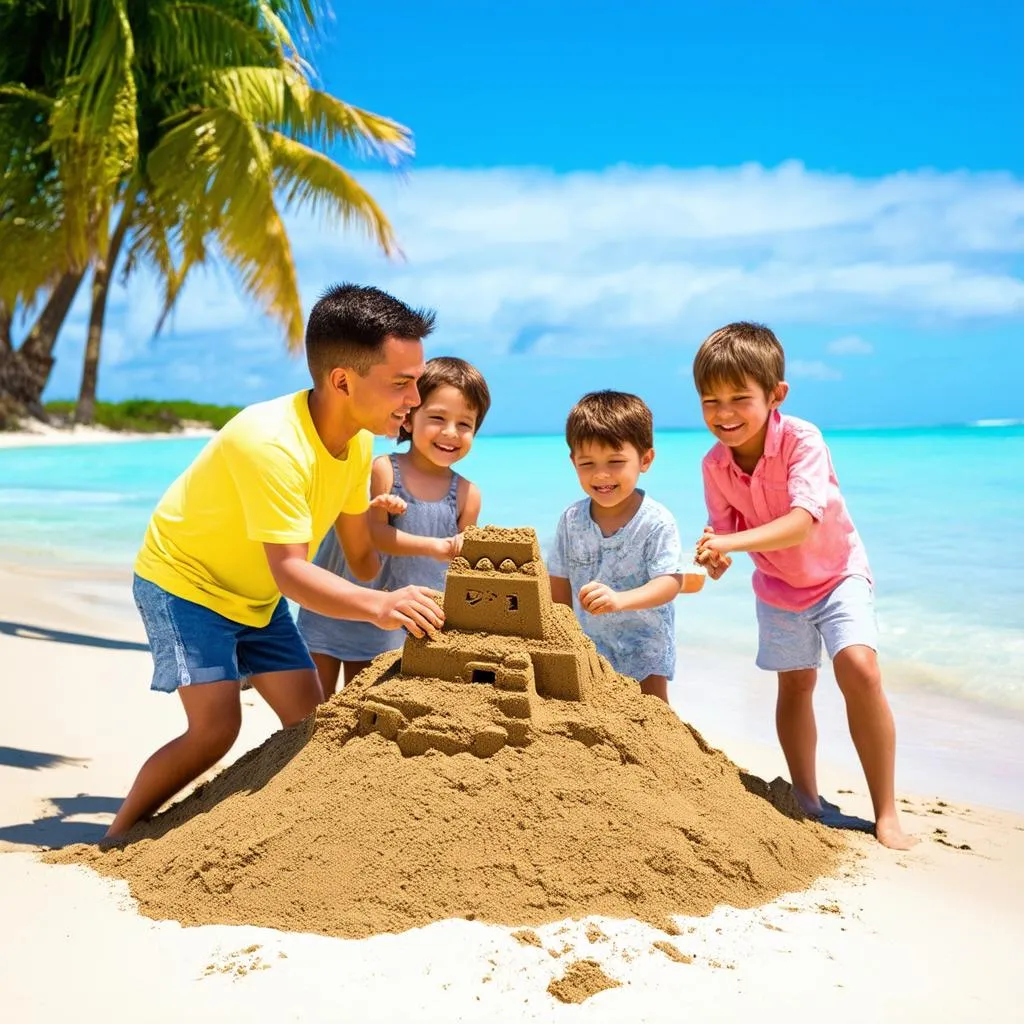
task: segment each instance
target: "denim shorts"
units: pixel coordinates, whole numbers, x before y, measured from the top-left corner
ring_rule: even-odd
[[[863,645],[877,651],[878,636],[872,584],[861,576],[851,576],[844,579],[824,598],[805,610],[797,612],[780,609],[757,599],[757,614],[759,629],[759,646],[756,663],[759,668],[779,673],[820,667],[823,642],[830,659],[848,646]]]
[[[199,604],[174,596],[162,588],[136,575],[133,582],[133,595],[147,633],[154,663],[152,689],[171,693],[179,687],[222,681],[240,680],[252,675],[315,668],[284,599],[280,600],[269,623],[263,627],[248,626],[229,619]]]

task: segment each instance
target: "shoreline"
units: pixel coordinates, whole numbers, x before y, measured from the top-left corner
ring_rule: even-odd
[[[78,425],[58,427],[38,422],[10,431],[0,431],[0,449],[14,449],[34,447],[91,444],[129,443],[150,440],[164,440],[213,437],[217,430],[208,427],[186,426],[177,431],[149,432],[115,431],[103,427]]]
[[[339,990],[349,992],[348,1013],[370,1023],[411,1016],[426,1020],[520,1022],[676,1021],[680,1003],[703,1020],[742,1020],[763,1014],[765,1005],[795,1021],[860,1020],[870,1004],[877,1020],[1012,1019],[1018,1008],[1012,980],[1024,929],[1024,892],[1017,882],[1024,859],[1024,817],[899,786],[904,825],[922,841],[909,853],[890,852],[865,835],[850,834],[850,856],[837,872],[800,891],[746,911],[719,905],[709,917],[676,918],[677,934],[669,935],[634,920],[594,918],[533,926],[538,945],[516,941],[513,926],[449,919],[405,932],[352,941],[241,925],[188,927],[141,917],[124,884],[101,878],[85,868],[45,864],[34,850],[99,838],[144,757],[181,728],[180,702],[148,690],[149,655],[124,582],[124,570],[86,579],[66,570],[12,570],[0,567],[0,660],[3,664],[4,732],[0,772],[0,893],[10,934],[20,936],[0,961],[0,991],[19,1020],[47,1022],[72,1016],[130,1021],[142,1006],[153,1021],[267,1019],[270,1014],[312,1021],[337,1020]],[[709,676],[687,648],[693,674],[672,693],[676,709],[737,764],[768,780],[778,773],[779,753],[761,734],[772,727],[760,704],[773,696],[716,656]],[[619,986],[567,1007],[548,994],[547,985],[580,959],[594,959]],[[871,813],[860,773],[829,759],[822,764],[822,782],[850,814]],[[223,764],[261,743],[278,725],[266,706],[253,692],[244,692],[242,733]],[[679,962],[654,944],[669,942],[685,958]]]

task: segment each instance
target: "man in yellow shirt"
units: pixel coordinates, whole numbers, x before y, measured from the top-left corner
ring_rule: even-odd
[[[166,492],[153,514],[135,565],[134,596],[147,632],[154,661],[153,689],[179,693],[187,718],[187,730],[148,758],[106,835],[116,839],[219,760],[236,740],[241,724],[240,684],[246,677],[277,714],[285,727],[309,716],[323,697],[315,667],[288,609],[285,597],[321,614],[423,635],[443,625],[443,615],[426,588],[410,586],[388,593],[357,586],[310,562],[328,528],[335,527],[349,565],[360,579],[373,579],[380,565],[368,527],[372,435],[396,436],[409,411],[420,403],[416,383],[424,368],[423,340],[433,329],[434,313],[414,310],[378,289],[345,284],[330,289],[311,310],[304,344],[314,388],[248,407],[226,425]],[[392,512],[393,496],[374,499]]]

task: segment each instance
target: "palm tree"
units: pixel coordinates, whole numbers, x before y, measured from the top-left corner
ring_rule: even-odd
[[[342,142],[393,161],[411,153],[409,132],[395,122],[349,106],[314,87],[282,17],[295,12],[315,25],[313,4],[243,0],[59,0],[56,6],[69,18],[67,51],[75,56],[74,73],[49,83],[42,73],[32,85],[0,86],[0,133],[39,124],[45,110],[45,143],[23,144],[18,152],[35,153],[36,165],[24,159],[17,179],[49,219],[36,265],[0,287],[0,302],[12,310],[50,280],[55,284],[39,321],[62,321],[88,261],[92,267],[92,306],[77,419],[91,420],[104,316],[111,275],[124,249],[126,274],[143,261],[157,270],[164,284],[164,316],[171,309],[191,268],[216,255],[235,270],[243,289],[281,323],[290,347],[302,342],[302,312],[291,251],[280,208],[306,207],[328,217],[362,225],[387,253],[395,250],[391,227],[372,197],[341,167],[318,150]],[[0,356],[0,390],[4,388],[3,363],[34,360],[35,400],[41,395],[57,333],[37,324],[19,350]],[[0,243],[5,249],[18,227],[0,208]],[[79,175],[67,158],[73,152],[88,171]],[[27,211],[27,201],[13,202],[5,194],[4,206]]]
[[[49,26],[47,5],[39,0],[0,0],[0,245],[0,262],[5,270],[0,277],[0,301],[11,318],[20,308],[23,314],[32,307],[37,296],[48,288],[51,294],[18,350],[10,340],[0,347],[0,395],[7,395],[17,405],[41,412],[38,402],[52,365],[52,344],[73,300],[85,269],[87,242],[84,234],[72,239],[73,219],[63,217],[63,192],[54,149],[50,142],[50,120],[58,120],[54,84],[68,67],[61,56],[68,48],[67,25],[62,21]]]

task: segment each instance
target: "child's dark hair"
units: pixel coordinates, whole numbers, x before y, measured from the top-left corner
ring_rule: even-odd
[[[387,337],[422,340],[433,331],[436,313],[426,309],[416,310],[378,288],[345,283],[331,287],[320,298],[311,310],[306,328],[305,347],[310,373],[316,383],[336,367],[349,368],[364,377],[373,365],[383,361],[383,344]]]
[[[706,394],[717,383],[740,386],[750,377],[762,388],[766,395],[770,395],[785,376],[785,359],[783,349],[775,334],[765,325],[751,322],[736,322],[716,330],[702,343],[695,356],[693,366],[694,383],[699,394]]]
[[[487,383],[478,369],[466,361],[456,357],[436,357],[427,361],[424,372],[417,381],[421,404],[425,403],[432,392],[443,386],[450,386],[459,391],[476,414],[474,434],[478,432],[490,407],[491,399]],[[399,431],[398,442],[411,440],[411,433],[404,423]]]
[[[598,443],[619,450],[628,442],[642,455],[653,447],[653,416],[648,406],[636,395],[610,390],[587,393],[577,402],[568,415],[566,426],[566,440],[573,455],[586,442]]]

